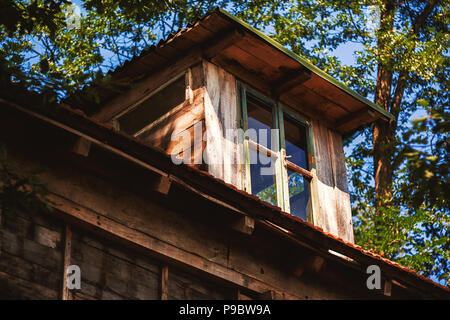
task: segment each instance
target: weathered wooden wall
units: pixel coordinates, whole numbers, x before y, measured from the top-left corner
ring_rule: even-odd
[[[312,120],[314,146],[315,164],[313,171],[314,177],[312,183],[312,196],[314,224],[322,228],[326,231],[340,237],[349,242],[354,242],[352,219],[350,200],[343,147],[342,142],[342,136],[337,132],[327,128],[324,124],[317,120]]]
[[[92,146],[87,156],[72,153],[72,145],[76,139],[72,134],[29,116],[1,107],[0,138],[7,146],[9,159],[26,171],[38,168],[46,168],[41,177],[47,181],[54,207],[52,212],[32,217],[25,213],[11,219],[2,215],[0,230],[0,296],[7,298],[35,298],[56,299],[64,296],[62,270],[64,265],[77,264],[81,267],[82,290],[70,290],[69,299],[88,299],[199,298],[203,299],[242,298],[264,298],[268,293],[282,299],[339,299],[379,297],[380,293],[367,290],[364,266],[332,254],[325,248],[315,248],[283,230],[261,220],[256,220],[253,232],[238,231],[233,227],[239,214],[223,205],[198,195],[180,183],[173,183],[165,195],[154,190],[155,174],[100,146]],[[70,247],[66,245],[68,225],[71,231]],[[403,289],[396,287],[396,293]]]
[[[44,216],[31,216],[23,212],[12,215],[2,215],[0,229],[0,299],[58,299],[62,281],[62,244],[63,222]]]

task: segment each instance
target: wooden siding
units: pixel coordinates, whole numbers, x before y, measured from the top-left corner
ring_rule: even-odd
[[[232,227],[239,213],[221,203],[210,201],[175,180],[167,193],[161,194],[152,187],[159,176],[100,145],[93,145],[87,157],[73,153],[71,147],[76,138],[73,134],[5,107],[1,109],[0,126],[0,137],[7,147],[9,159],[26,171],[46,166],[41,178],[48,182],[54,211],[31,217],[25,213],[11,219],[3,214],[0,227],[0,296],[8,298],[59,299],[62,278],[61,265],[79,263],[85,291],[72,290],[68,298],[86,299],[93,298],[130,299],[151,298],[196,298],[249,297],[255,299],[269,296],[287,299],[318,299],[383,298],[383,293],[367,290],[365,264],[379,261],[360,254],[361,261],[351,261],[332,254],[328,250],[336,241],[305,225],[293,222],[287,229],[313,232],[325,243],[319,243],[301,232],[289,232],[275,225],[276,219],[269,223],[262,218],[255,219],[254,231],[250,234],[237,231]],[[421,297],[413,285],[394,278],[390,298]],[[67,225],[71,226],[72,233],[71,246],[66,246],[63,234]],[[250,214],[259,211],[255,201],[255,207],[243,207]],[[343,254],[357,250],[347,246]],[[134,277],[142,277],[143,281],[137,282]],[[303,229],[291,228],[295,223]]]
[[[0,226],[0,299],[59,299],[59,295],[62,281],[62,244],[63,222],[43,216],[31,216],[22,212],[11,215],[3,214]]]

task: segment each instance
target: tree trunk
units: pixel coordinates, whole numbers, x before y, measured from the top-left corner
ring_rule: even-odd
[[[395,135],[395,129],[392,121],[377,120],[374,125],[373,132],[373,153],[374,167],[375,189],[375,201],[377,212],[384,203],[385,199],[390,197],[392,193],[391,187],[393,171],[392,164],[392,160]],[[391,96],[393,73],[390,67],[390,61],[379,61],[375,97],[375,103],[383,107],[385,110],[390,111]],[[380,34],[383,35],[392,32],[395,9],[394,5],[388,1],[386,2],[381,10],[380,21]],[[378,52],[384,52],[387,44],[385,38],[381,37],[378,40]]]

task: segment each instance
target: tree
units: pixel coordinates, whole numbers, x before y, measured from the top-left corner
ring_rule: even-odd
[[[449,0],[362,0],[357,2],[346,0],[314,1],[287,0],[277,1],[262,0],[251,2],[239,0],[205,1],[168,0],[155,2],[139,0],[85,0],[80,28],[69,28],[63,23],[52,24],[44,17],[49,14],[59,22],[67,3],[53,1],[57,6],[48,5],[41,1],[17,1],[13,3],[22,8],[39,8],[33,21],[38,21],[23,33],[10,26],[22,26],[2,20],[3,29],[8,30],[1,38],[3,65],[7,66],[10,78],[29,81],[30,75],[34,76],[33,87],[44,92],[51,85],[60,97],[71,93],[87,81],[106,81],[101,73],[123,63],[141,50],[200,17],[217,6],[228,10],[312,62],[359,93],[369,98],[394,115],[394,119],[389,121],[379,120],[371,127],[358,132],[347,160],[350,173],[356,240],[360,244],[442,282],[449,281],[449,262],[448,151],[449,114],[448,105],[449,29]],[[335,54],[336,50],[343,47],[353,51],[354,63],[347,65],[341,62]],[[420,113],[423,117],[411,122]],[[24,21],[29,21],[26,15],[22,15]],[[41,8],[58,8],[52,11]]]

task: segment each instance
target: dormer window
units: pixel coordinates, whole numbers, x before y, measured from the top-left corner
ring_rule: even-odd
[[[245,190],[274,205],[306,221],[311,219],[310,190],[310,182],[312,175],[309,170],[308,156],[309,148],[308,143],[310,135],[309,124],[297,114],[289,110],[280,103],[271,100],[240,82],[240,86],[243,130],[247,132],[244,144],[245,171]]]

